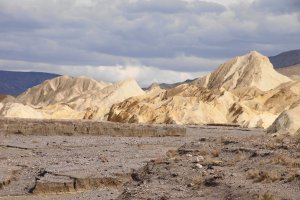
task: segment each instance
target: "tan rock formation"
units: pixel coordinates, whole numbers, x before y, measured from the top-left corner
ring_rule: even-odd
[[[64,103],[69,101],[72,99],[82,95],[86,92],[93,90],[100,90],[112,84],[111,83],[99,82],[95,80],[86,77],[82,77],[74,78],[66,76],[62,76],[46,81],[41,84],[29,89],[17,97],[20,102],[26,105],[30,105],[38,107],[44,107],[42,106],[52,105],[56,103]]]
[[[144,92],[134,80],[123,81],[115,84],[100,82],[84,77],[72,78],[64,76],[50,80],[30,89],[11,101],[1,101],[0,106],[0,115],[7,117],[33,118],[46,119],[86,119],[107,120],[117,122],[141,123],[194,124],[238,124],[244,127],[257,127],[268,128],[271,124],[274,130],[284,130],[294,133],[298,133],[299,110],[300,92],[300,83],[292,80],[276,72],[267,57],[254,51],[247,54],[230,60],[219,66],[217,70],[206,76],[189,83],[181,84],[176,87],[166,90],[155,85]]]
[[[268,58],[255,51],[250,52],[250,53],[243,56],[234,58],[226,62],[218,67],[215,71],[208,75],[202,78],[197,79],[192,83],[199,86],[204,87],[211,89],[223,87],[229,90],[238,88],[251,87],[255,87],[263,91],[266,91],[274,88],[285,82],[291,81],[291,79],[276,72],[273,67]]]
[[[150,92],[142,96],[128,99],[118,104],[113,105],[109,115],[108,120],[122,122],[157,123],[196,124],[227,123],[234,123],[246,127],[261,127],[265,128],[269,127],[282,112],[288,109],[292,104],[300,99],[300,83],[293,82],[288,78],[276,72],[267,58],[256,52],[252,52],[244,56],[233,59],[220,66],[216,71],[205,77],[197,80],[190,84],[184,84],[169,90],[157,90],[156,93]]]
[[[28,90],[16,98],[17,102],[21,102],[16,104],[8,103],[2,103],[0,110],[1,115],[7,117],[31,118],[44,119],[95,119],[102,120],[106,118],[106,115],[109,111],[112,104],[120,102],[130,97],[144,94],[144,92],[134,80],[126,80],[115,84],[100,82],[84,77],[74,78],[63,76],[45,82]]]
[[[289,110],[285,111],[279,115],[279,116],[274,122],[268,129],[268,132],[273,133],[277,133],[281,134],[281,133],[285,134],[287,133],[295,135],[300,135],[300,101],[299,101],[294,104],[293,104]]]

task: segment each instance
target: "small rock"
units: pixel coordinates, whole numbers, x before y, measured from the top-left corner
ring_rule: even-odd
[[[187,157],[194,157],[190,154],[186,154]]]
[[[204,184],[205,186],[210,187],[214,187],[220,184],[216,182],[216,178],[214,177],[209,177],[205,179]]]
[[[200,169],[202,169],[204,167],[200,164],[196,164],[196,167]]]
[[[208,164],[207,167],[207,169],[213,169],[213,165],[212,164]]]
[[[199,162],[204,160],[204,157],[202,156],[197,156],[196,158],[196,162]]]
[[[131,174],[131,177],[134,181],[139,182],[141,181],[141,179],[138,173],[135,172]]]
[[[191,183],[187,184],[187,187],[192,187],[193,185],[194,184]]]

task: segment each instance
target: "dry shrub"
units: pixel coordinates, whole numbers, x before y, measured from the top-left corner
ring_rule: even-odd
[[[240,162],[249,158],[249,157],[248,153],[247,153],[243,151],[238,151],[236,155],[235,153],[235,157],[229,162],[229,165],[233,166],[239,162]]]
[[[215,157],[219,157],[220,153],[221,153],[221,149],[217,148],[214,148],[211,152],[212,156]]]
[[[288,156],[278,155],[277,155],[272,159],[273,163],[278,164],[280,164],[286,166],[300,168],[300,160],[298,159],[293,158]]]
[[[239,142],[235,141],[237,140],[231,137],[223,137],[223,135],[220,139],[220,143],[223,143],[221,144],[226,145],[238,143]]]
[[[198,176],[194,176],[192,179],[192,185],[197,188],[198,188],[202,185],[203,181],[203,177],[199,175]]]
[[[248,169],[247,176],[249,179],[254,179],[258,177],[259,177],[259,173],[260,171],[256,169],[250,169],[249,171]]]
[[[297,178],[299,178],[300,180],[300,170],[296,170],[298,171],[291,172],[290,171],[289,176],[287,180],[289,181],[287,182],[291,182]]]
[[[199,155],[205,156],[209,154],[208,153],[207,149],[202,148],[202,149],[199,150]]]
[[[206,156],[204,159],[204,163],[202,164],[206,165],[217,166],[221,166],[223,163],[223,161],[214,159],[209,156]]]
[[[246,154],[244,151],[238,151],[237,155],[236,156],[236,161],[240,161],[245,160],[248,158],[247,152]]]
[[[177,157],[178,156],[178,152],[175,150],[168,150],[166,154],[167,157],[171,159],[173,159]]]
[[[276,198],[271,194],[267,192],[268,193],[266,193],[259,195],[260,196],[256,199],[259,200],[276,200]]]
[[[108,162],[108,158],[107,157],[103,155],[99,155],[98,158],[101,162]]]
[[[253,179],[256,182],[264,182],[262,181],[269,182],[274,182],[280,179],[281,177],[281,176],[277,171],[273,170],[269,172],[257,170],[258,169],[251,169],[247,172],[247,176],[249,179]]]

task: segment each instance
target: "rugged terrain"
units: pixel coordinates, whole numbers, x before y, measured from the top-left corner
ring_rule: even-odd
[[[299,138],[292,138],[288,136],[277,136],[268,134],[261,129],[246,129],[228,126],[176,126],[180,129],[186,129],[186,136],[177,137],[172,136],[160,137],[111,137],[108,129],[105,135],[99,136],[86,134],[70,135],[58,135],[44,136],[38,132],[33,135],[23,135],[19,133],[13,133],[1,128],[0,135],[0,199],[10,200],[41,199],[160,199],[286,199],[295,200],[299,197],[300,171],[300,148]],[[133,123],[130,128],[135,129]],[[119,129],[120,135],[123,129]]]

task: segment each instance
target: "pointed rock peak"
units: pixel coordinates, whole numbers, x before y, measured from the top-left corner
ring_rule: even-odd
[[[254,50],[255,51],[251,51],[246,55],[253,56],[266,57],[260,53],[259,52]]]
[[[252,51],[247,54],[242,56],[236,57],[222,64],[213,72],[207,76],[199,79],[196,81],[194,83],[200,86],[209,88],[209,89],[225,87],[229,91],[236,88],[251,87],[256,87],[262,91],[266,91],[274,88],[281,84],[292,80],[278,73],[274,70],[272,65],[267,57],[261,54],[256,51]]]
[[[241,58],[245,58],[249,60],[260,60],[265,62],[269,62],[269,61],[268,57],[267,57],[260,53],[256,51],[250,51],[249,53],[245,55],[240,57]]]
[[[131,84],[138,85],[138,84],[135,79],[130,78],[130,79],[123,80],[116,83],[115,85],[121,86],[122,85],[130,85]]]
[[[159,84],[155,82],[156,83],[152,83],[149,88],[149,90],[151,90],[158,87],[160,88],[160,85]]]

